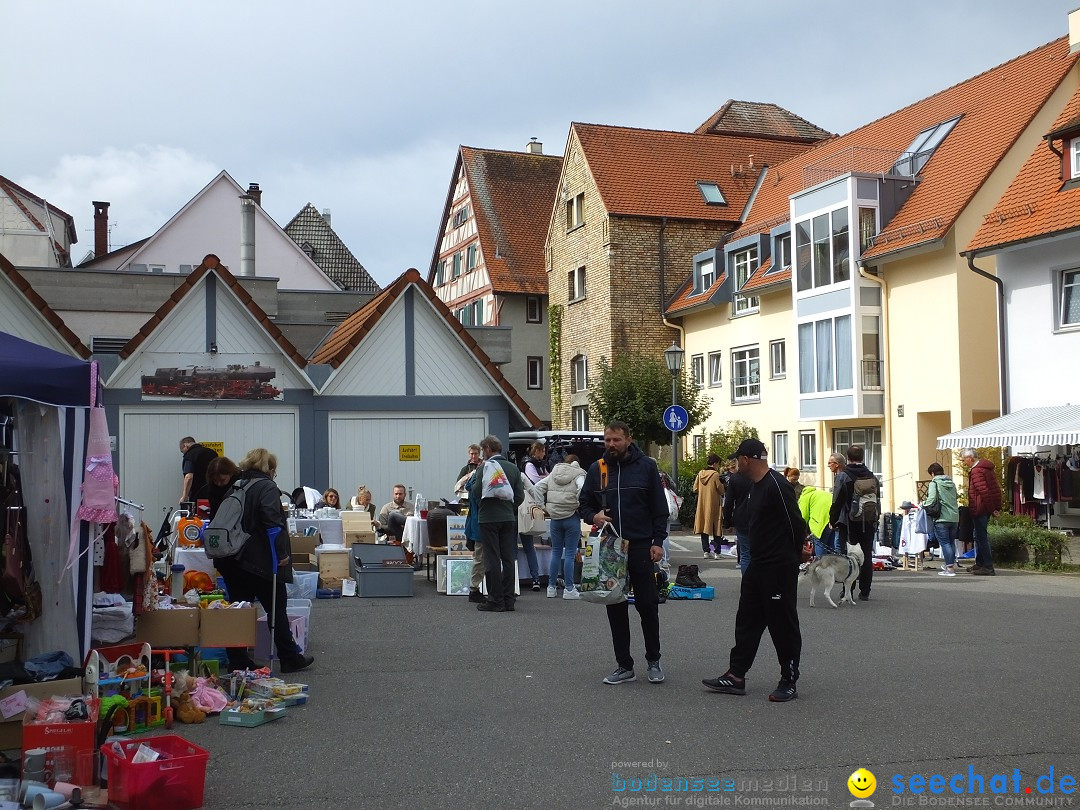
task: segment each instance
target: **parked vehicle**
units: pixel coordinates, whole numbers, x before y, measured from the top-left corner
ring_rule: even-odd
[[[537,440],[545,444],[546,458],[549,468],[564,459],[567,454],[577,455],[581,467],[586,470],[604,454],[604,436],[602,432],[577,431],[520,431],[510,433],[507,458],[522,468],[527,460],[529,447]]]

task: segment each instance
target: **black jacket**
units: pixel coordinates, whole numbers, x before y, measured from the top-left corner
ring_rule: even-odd
[[[749,526],[750,554],[751,566],[786,564],[799,565],[800,552],[808,532],[796,500],[793,487],[779,472],[770,469],[760,481],[752,484],[746,503]]]
[[[619,535],[631,541],[647,542],[661,547],[668,534],[669,510],[658,468],[654,460],[644,453],[632,442],[622,460],[608,463],[608,479],[606,491],[607,514],[613,519],[613,526]],[[594,462],[588,470],[579,498],[579,514],[584,522],[591,523],[597,512],[603,509],[605,491],[601,489],[599,462]]]
[[[237,563],[242,569],[263,579],[273,579],[274,567],[267,534],[267,528],[277,527],[281,530],[277,537],[276,544],[277,557],[279,561],[292,555],[286,515],[281,504],[281,493],[268,474],[249,469],[241,474],[241,480],[252,480],[246,495],[242,526],[251,536],[236,557]],[[277,568],[278,580],[288,583],[293,582],[291,561]]]
[[[749,529],[749,518],[746,506],[746,500],[754,483],[748,478],[736,471],[728,475],[722,513],[724,526],[730,526],[740,533],[746,533]]]
[[[830,523],[834,526],[848,524],[849,520],[848,516],[854,495],[854,480],[862,478],[876,478],[872,472],[862,463],[849,462],[844,469],[838,474],[834,483],[834,495],[833,504],[830,511]],[[880,483],[878,488],[878,496],[880,500]]]

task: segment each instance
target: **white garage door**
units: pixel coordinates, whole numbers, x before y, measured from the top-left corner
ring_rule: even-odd
[[[454,497],[452,490],[456,474],[468,459],[467,446],[480,441],[487,433],[487,419],[484,413],[447,415],[442,413],[376,414],[357,415],[354,411],[330,414],[329,429],[331,485],[340,491],[344,499],[352,496],[361,482],[373,491],[373,503],[379,508],[389,501],[393,484],[401,483],[431,500]],[[399,448],[403,445],[420,445],[420,461],[399,461]]]
[[[161,507],[176,505],[181,489],[181,459],[177,443],[182,437],[190,435],[201,441],[224,442],[224,454],[237,463],[252,448],[265,447],[278,457],[278,486],[289,492],[299,480],[297,412],[294,408],[277,407],[202,409],[171,406],[120,408],[118,433],[121,489],[121,496],[147,506],[144,518],[155,532],[161,523]]]

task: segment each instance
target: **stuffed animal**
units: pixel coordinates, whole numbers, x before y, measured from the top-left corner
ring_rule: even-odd
[[[191,692],[197,681],[186,671],[180,671],[174,675],[171,702],[175,717],[182,722],[188,724],[199,724],[204,722],[206,713],[193,704]]]

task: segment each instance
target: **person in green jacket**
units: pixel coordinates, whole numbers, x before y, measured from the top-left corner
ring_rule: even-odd
[[[956,560],[955,556],[959,517],[956,486],[952,479],[944,474],[944,469],[939,463],[933,463],[927,469],[927,473],[932,476],[926,499],[921,503],[922,508],[940,506],[940,513],[934,523],[934,536],[938,542],[944,558],[944,564],[939,571],[939,575],[949,577],[956,575]]]
[[[828,529],[832,497],[831,493],[823,491],[811,486],[804,486],[798,500],[800,511],[814,539],[815,556],[820,557],[835,550],[842,554],[841,550],[834,549],[835,533]]]
[[[502,443],[496,436],[488,435],[480,443],[483,462],[469,487],[470,494],[479,499],[478,526],[483,549],[483,557],[488,595],[487,601],[476,604],[479,611],[500,612],[515,610],[517,545],[517,507],[525,500],[521,474],[516,465],[502,457]]]

